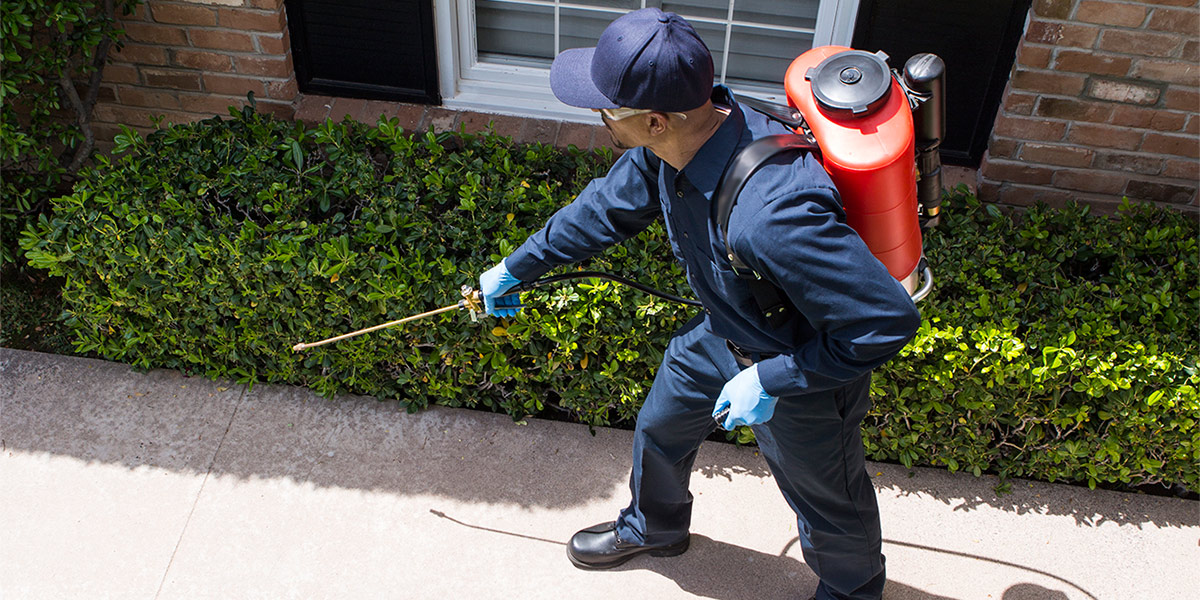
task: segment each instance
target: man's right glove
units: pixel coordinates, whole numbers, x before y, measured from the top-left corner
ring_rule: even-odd
[[[480,291],[484,299],[486,314],[507,318],[515,316],[523,307],[517,295],[502,297],[507,291],[521,282],[507,270],[503,260],[480,276]]]

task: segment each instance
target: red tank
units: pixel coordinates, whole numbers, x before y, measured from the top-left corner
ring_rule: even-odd
[[[913,117],[905,91],[893,78],[883,56],[837,46],[824,46],[811,49],[795,59],[787,71],[784,82],[789,103],[802,113],[821,150],[823,165],[839,190],[850,226],[860,235],[874,255],[885,265],[891,275],[902,282],[912,292],[919,278],[917,271],[922,254],[922,239],[918,213]]]

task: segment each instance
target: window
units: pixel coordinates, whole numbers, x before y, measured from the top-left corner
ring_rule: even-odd
[[[816,45],[850,44],[858,0],[612,0],[445,0],[438,3],[439,71],[442,75],[441,90],[447,107],[594,122],[593,113],[560,104],[549,90],[548,71],[554,56],[568,48],[594,46],[605,26],[620,15],[649,5],[680,14],[692,24],[713,53],[716,79],[743,93],[782,101],[782,80],[786,68],[797,55]]]

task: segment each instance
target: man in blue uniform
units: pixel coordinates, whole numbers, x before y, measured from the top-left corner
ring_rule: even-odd
[[[859,426],[869,406],[870,371],[895,355],[913,335],[921,318],[906,292],[847,225],[837,191],[814,156],[788,153],[757,170],[740,193],[728,226],[732,250],[757,273],[781,290],[793,308],[784,324],[770,324],[753,297],[748,282],[732,272],[710,205],[720,178],[736,153],[758,137],[787,130],[756,112],[739,106],[724,86],[713,87],[712,55],[691,26],[677,15],[649,7],[620,17],[603,32],[596,48],[565,50],[551,68],[552,91],[566,104],[598,110],[616,145],[627,149],[604,178],[597,179],[514,252],[480,277],[488,313],[509,317],[521,309],[518,300],[500,297],[517,282],[534,280],[554,268],[590,257],[636,234],[661,215],[665,219],[671,246],[704,310],[673,336],[636,424],[631,482],[632,501],[614,520],[579,531],[567,546],[571,562],[582,568],[606,570],[639,555],[672,556],[687,551],[692,498],[687,484],[699,444],[718,426],[712,417],[728,407],[722,426],[752,425],[760,448],[784,496],[797,515],[804,559],[819,577],[818,600],[880,598],[885,580],[878,509],[866,468]]]

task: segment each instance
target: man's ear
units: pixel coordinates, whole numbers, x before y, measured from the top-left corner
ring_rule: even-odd
[[[647,124],[647,131],[652,136],[662,135],[668,128],[669,117],[666,113],[660,112],[652,112],[647,115],[649,118]]]

